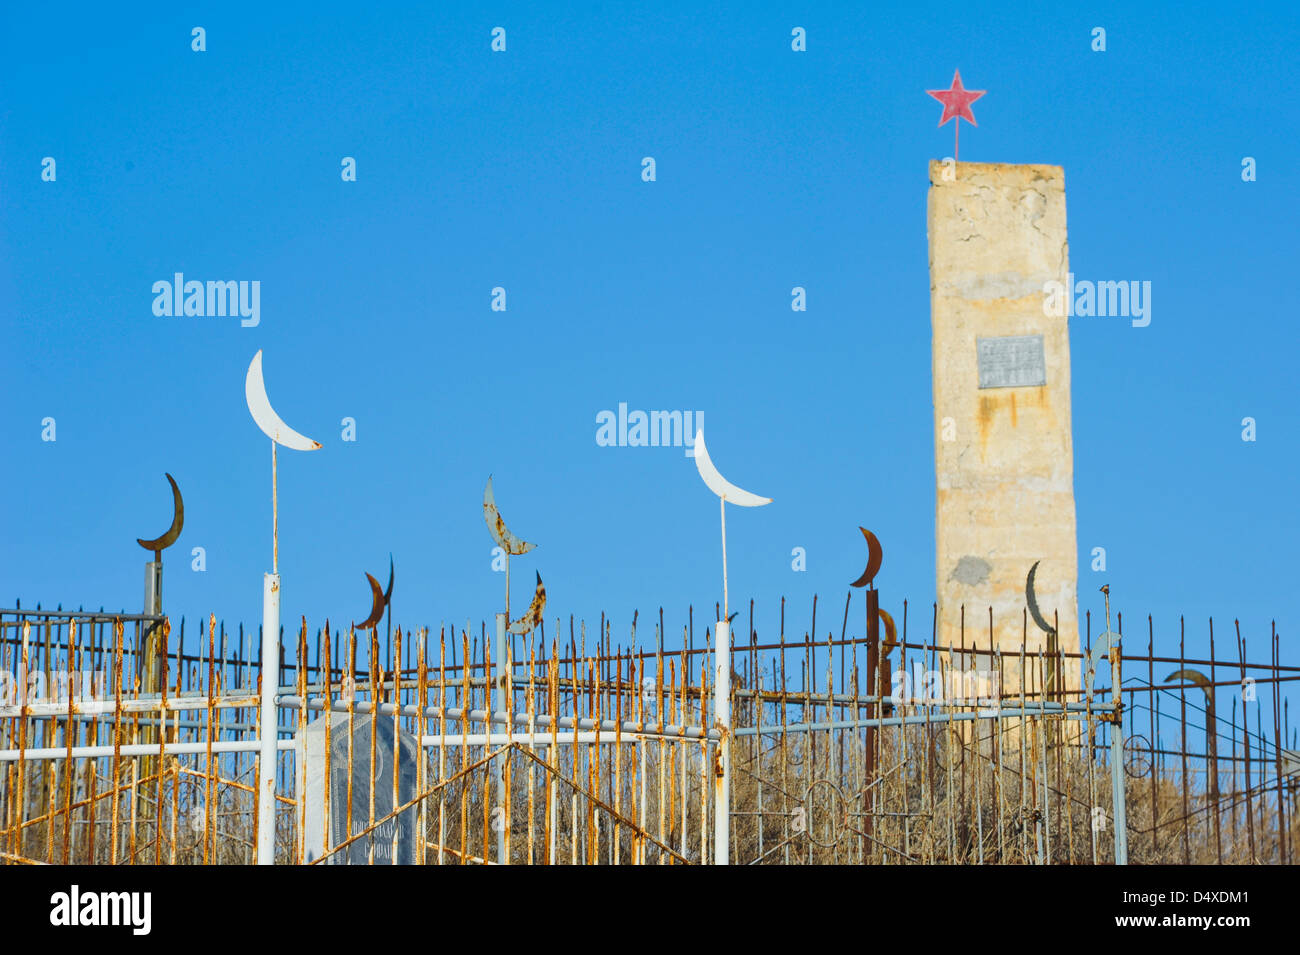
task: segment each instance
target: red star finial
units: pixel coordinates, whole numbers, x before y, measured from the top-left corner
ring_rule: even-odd
[[[967,90],[963,87],[959,70],[954,72],[951,89],[943,90],[926,90],[929,95],[943,103],[945,108],[938,126],[943,125],[951,119],[965,119],[973,125],[978,126],[969,105],[984,95],[986,90]]]
[[[960,120],[964,119],[973,125],[978,126],[969,105],[985,94],[986,90],[967,90],[963,87],[959,70],[955,70],[951,88],[944,90],[927,90],[927,94],[945,104],[939,127],[951,120],[956,119],[956,133],[959,137]],[[956,145],[954,151],[956,159]]]

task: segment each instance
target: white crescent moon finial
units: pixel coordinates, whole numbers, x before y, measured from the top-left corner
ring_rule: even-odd
[[[694,446],[694,459],[701,477],[712,492],[727,502],[746,507],[754,507],[771,503],[772,499],[760,496],[740,488],[723,478],[711,461],[705,444],[703,430],[699,429],[696,434]]]
[[[323,447],[320,443],[301,434],[289,427],[278,415],[271,406],[265,390],[262,368],[262,352],[260,348],[251,361],[246,377],[245,389],[247,405],[255,422],[262,431],[275,442],[290,449],[304,451],[314,450]]]

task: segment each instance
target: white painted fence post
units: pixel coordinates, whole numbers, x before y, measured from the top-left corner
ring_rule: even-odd
[[[730,624],[724,620],[717,624],[715,647],[715,663],[714,702],[715,724],[721,735],[716,748],[714,794],[714,865],[729,865],[729,815],[731,770],[730,643]]]
[[[258,810],[257,865],[273,865],[275,860],[275,786],[278,746],[278,725],[276,700],[279,678],[280,581],[279,574],[264,574],[264,588],[260,706],[261,718],[258,784]]]

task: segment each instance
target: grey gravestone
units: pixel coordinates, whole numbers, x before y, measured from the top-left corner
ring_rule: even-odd
[[[408,802],[417,794],[417,768],[421,750],[414,736],[400,732],[395,747],[393,719],[381,715],[375,725],[374,819],[382,819],[394,810],[393,783],[395,752],[398,772],[398,806]],[[372,848],[374,864],[415,864],[417,855],[418,806],[412,806],[331,856],[326,864],[368,864]],[[305,759],[306,776],[302,822],[305,827],[305,862],[311,863],[325,852],[324,816],[325,730],[327,716],[322,716],[308,725],[298,747],[300,757]],[[348,793],[348,713],[331,712],[330,717],[330,848],[348,839],[347,817]],[[357,712],[353,717],[352,748],[352,835],[356,835],[370,825],[371,736],[373,716]],[[394,828],[397,832],[397,855],[393,855]]]
[[[991,337],[977,337],[979,389],[1010,387],[1043,386],[1046,382],[1043,336],[1039,335]]]

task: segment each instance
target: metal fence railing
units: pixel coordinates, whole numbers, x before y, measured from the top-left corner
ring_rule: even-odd
[[[1111,863],[1294,862],[1298,769],[1284,692],[1300,668],[1282,665],[1277,633],[1267,635],[1267,662],[1252,656],[1238,633],[1232,658],[1155,655],[1153,631],[1109,645],[1084,630],[1076,653],[1013,646],[973,632],[953,648],[911,633],[904,603],[897,630],[873,639],[848,634],[801,633],[760,640],[752,625],[730,639],[729,719],[719,719],[713,625],[698,635],[688,621],[678,647],[667,646],[661,618],[651,646],[616,646],[607,619],[591,632],[573,620],[495,644],[488,629],[353,630],[286,633],[275,668],[278,755],[273,799],[275,860],[286,863],[696,863],[712,861],[720,837],[732,863]],[[155,616],[0,609],[0,858],[12,863],[251,863],[257,858],[260,636],[210,619],[197,631]],[[144,690],[149,652],[161,662],[161,689]],[[715,807],[721,773],[726,772],[725,819]],[[718,756],[724,739],[731,745],[728,766]]]

